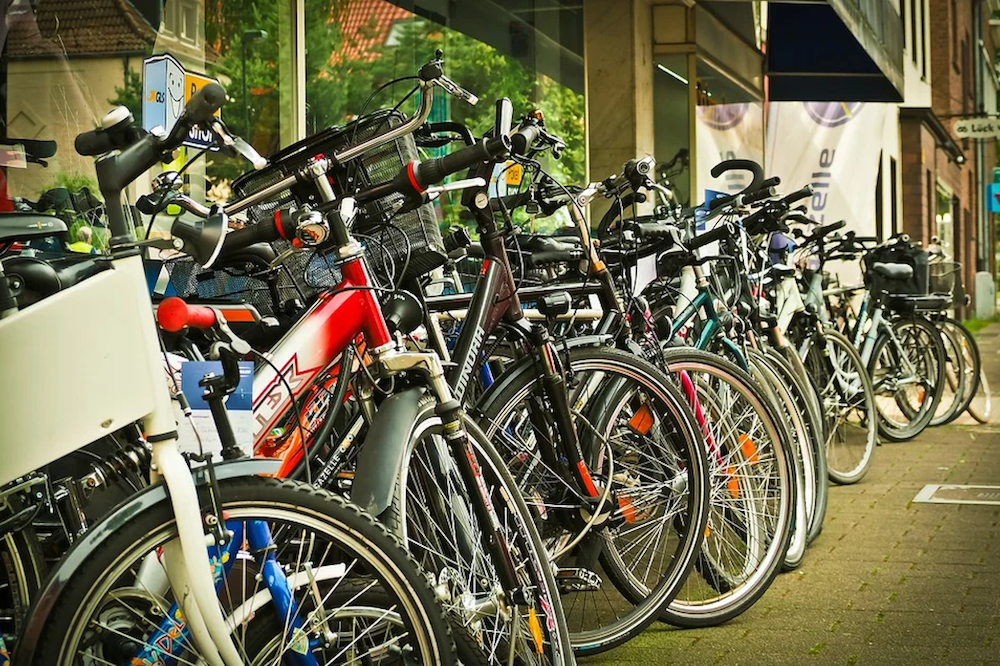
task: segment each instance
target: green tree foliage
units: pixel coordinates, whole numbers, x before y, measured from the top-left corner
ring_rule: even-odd
[[[550,130],[563,138],[567,145],[563,160],[547,162],[546,169],[565,182],[581,182],[584,174],[584,97],[547,76],[537,75],[520,61],[459,32],[418,17],[397,21],[388,32],[373,20],[347,36],[341,28],[351,13],[351,0],[305,0],[306,131],[310,134],[329,126],[346,124],[361,114],[395,106],[412,89],[412,80],[397,82],[369,100],[374,90],[398,78],[411,77],[440,49],[444,51],[446,74],[482,99],[476,107],[452,98],[446,99],[447,116],[466,125],[478,136],[493,125],[494,100],[503,96],[510,97],[517,115],[541,108]],[[231,129],[249,140],[264,155],[279,150],[280,90],[279,58],[285,46],[279,43],[278,11],[274,3],[263,0],[205,0],[205,26],[207,73],[227,83],[228,102],[222,114]],[[246,169],[246,164],[214,154],[211,158],[210,177],[233,179]],[[141,111],[141,85],[138,75],[128,74],[116,101]],[[399,107],[407,115],[415,109],[415,94]],[[447,223],[456,221],[456,214],[447,203],[442,206]],[[268,38],[244,40],[244,35],[266,30]],[[350,39],[365,41],[361,46]]]

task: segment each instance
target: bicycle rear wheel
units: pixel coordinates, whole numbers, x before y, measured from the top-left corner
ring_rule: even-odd
[[[220,585],[220,602],[232,628],[232,639],[248,665],[276,663],[291,651],[312,657],[319,663],[331,663],[349,655],[363,663],[385,664],[422,663],[456,664],[450,631],[435,597],[416,564],[385,529],[355,507],[329,493],[286,480],[256,477],[244,477],[219,481],[220,501],[228,528],[263,520],[271,530],[277,562],[283,569],[303,627],[294,630],[290,618],[279,614],[259,572],[268,553],[242,550]],[[173,600],[159,552],[177,542],[177,529],[170,503],[164,500],[134,514],[91,552],[56,598],[40,635],[59,638],[38,643],[31,664],[65,666],[80,664],[131,663],[141,652],[165,660],[167,648],[180,663],[196,663],[202,654],[189,637],[182,621],[170,612]],[[358,596],[335,605],[337,591],[344,585],[360,585],[370,599],[378,593],[387,605],[374,609],[357,605]],[[208,551],[222,563],[224,549],[213,545]],[[203,506],[212,507],[206,488],[201,489]],[[164,626],[166,639],[153,639]]]
[[[977,343],[969,331],[959,321],[945,317],[935,321],[942,332],[948,357],[944,395],[930,424],[940,425],[952,422],[968,408],[978,389],[981,366],[981,359]]]
[[[974,419],[983,424],[989,423],[991,418],[992,408],[991,394],[989,385],[986,375],[985,368],[980,370],[979,385],[973,399],[967,409],[969,413]]]

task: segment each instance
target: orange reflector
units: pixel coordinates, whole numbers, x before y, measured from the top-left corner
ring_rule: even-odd
[[[735,500],[739,495],[739,481],[735,474],[735,468],[730,465],[727,469],[727,487],[730,494]]]
[[[739,444],[745,458],[752,464],[757,463],[758,461],[757,449],[752,439],[746,433],[741,433],[739,437]]]
[[[620,495],[618,498],[618,502],[623,518],[629,523],[635,523],[636,519],[636,514],[634,506],[630,497],[626,495]]]
[[[254,322],[253,314],[250,310],[242,308],[232,309],[220,308],[220,311],[227,322],[244,323],[250,323]]]
[[[584,462],[580,460],[577,464],[578,471],[586,489],[590,497],[598,497],[598,491],[588,470]]]
[[[641,436],[647,435],[654,423],[654,418],[650,409],[644,404],[640,406],[628,423],[629,428]]]
[[[542,628],[538,618],[537,611],[533,608],[529,608],[529,618],[528,616],[529,627],[533,637],[536,651],[537,654],[542,654],[544,649],[544,637]]]
[[[704,532],[704,535],[706,539],[710,537],[711,531],[709,527],[707,525]]]

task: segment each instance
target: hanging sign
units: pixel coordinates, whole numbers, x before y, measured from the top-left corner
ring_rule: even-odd
[[[169,132],[182,112],[187,102],[195,92],[209,83],[218,81],[205,75],[186,71],[174,57],[166,54],[146,58],[143,62],[143,105],[142,116],[144,129],[150,131],[159,126]],[[213,144],[213,135],[209,130],[192,129],[183,145],[199,148],[207,148]],[[220,111],[215,115],[221,117]]]
[[[987,117],[974,117],[972,118],[960,118],[955,120],[952,127],[957,138],[985,139],[1000,137],[1000,119]]]

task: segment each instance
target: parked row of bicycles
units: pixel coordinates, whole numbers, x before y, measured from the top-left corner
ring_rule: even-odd
[[[66,222],[31,210],[0,215],[0,375],[6,460],[0,475],[0,646],[13,649],[13,664],[563,664],[622,645],[656,621],[698,628],[726,622],[751,608],[780,572],[797,567],[822,528],[828,484],[860,482],[872,464],[878,439],[903,440],[969,410],[978,418],[989,418],[976,341],[947,312],[953,299],[917,282],[954,276],[953,268],[929,270],[926,254],[900,237],[883,244],[813,222],[796,205],[813,194],[808,186],[783,197],[755,162],[730,159],[712,172],[749,171],[751,185],[692,210],[679,208],[648,157],[628,161],[620,173],[582,187],[559,183],[544,168],[564,147],[537,112],[516,119],[509,100],[498,100],[494,127],[479,139],[458,123],[426,123],[437,90],[474,104],[475,97],[447,78],[439,57],[419,70],[417,112],[380,111],[306,139],[264,160],[216,115],[227,97],[216,83],[198,90],[170,131],[146,133],[121,106],[75,141],[79,154],[94,156],[110,241],[102,254],[72,255],[57,250]],[[193,129],[211,133],[219,150],[247,158],[255,168],[233,184],[233,200],[210,206],[185,194],[181,172],[162,173],[133,205],[119,205],[131,185],[173,154]],[[220,449],[215,456],[177,378],[178,363],[217,360],[198,385]],[[245,442],[227,409],[245,360],[253,360],[252,436]],[[433,201],[455,196],[477,232],[440,233]],[[519,211],[568,221],[553,236],[521,233]],[[826,263],[863,258],[864,285],[841,285]],[[464,144],[443,157],[419,160],[421,148],[440,150],[453,142]],[[182,429],[198,434],[194,448],[179,445]],[[170,237],[148,232],[170,216]]]

